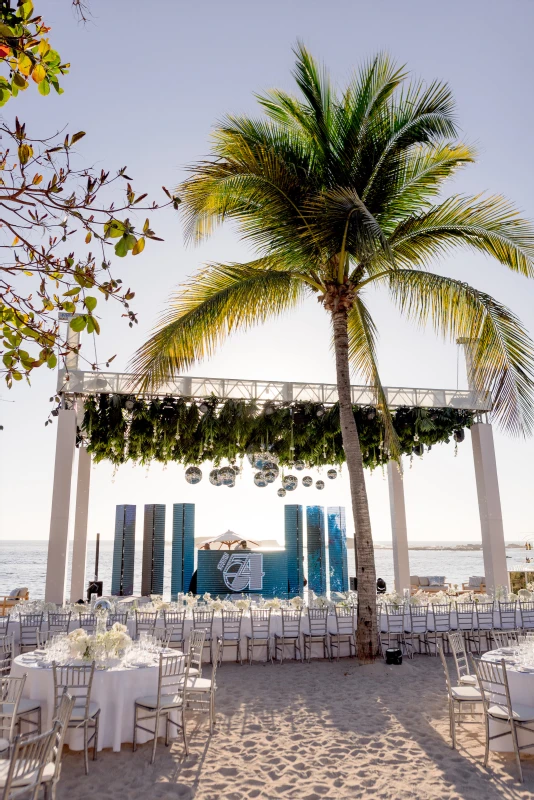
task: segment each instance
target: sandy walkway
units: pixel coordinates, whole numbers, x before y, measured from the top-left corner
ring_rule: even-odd
[[[84,777],[82,756],[66,752],[58,800],[169,800],[179,798],[202,800],[241,800],[247,798],[298,798],[302,800],[325,798],[426,798],[487,800],[513,798],[531,798],[534,791],[534,757],[523,757],[525,784],[517,783],[514,761],[510,756],[492,755],[487,773],[482,766],[482,731],[472,725],[459,733],[459,752],[450,748],[442,668],[437,658],[418,657],[400,667],[386,667],[383,663],[361,668],[352,660],[326,663],[242,666],[225,663],[218,673],[218,724],[211,740],[203,722],[191,721],[191,754],[186,760],[179,742],[166,749],[161,741],[153,768],[149,764],[149,743],[133,754],[128,744],[119,755],[105,750],[96,763],[91,762],[89,778]]]

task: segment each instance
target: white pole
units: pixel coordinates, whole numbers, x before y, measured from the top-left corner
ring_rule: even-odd
[[[68,551],[68,533],[70,498],[73,460],[75,447],[77,418],[75,409],[60,409],[57,418],[58,423],[56,445],[51,515],[46,577],[45,598],[47,602],[63,604],[65,595],[65,585]]]
[[[486,586],[494,589],[498,586],[509,586],[509,578],[507,568],[503,525],[497,469],[492,428],[491,424],[478,422],[471,427],[471,434],[479,508]]]
[[[398,465],[395,461],[388,461],[388,477],[392,536],[395,590],[400,593],[405,589],[410,589],[410,577],[408,543],[404,490],[404,486]]]
[[[91,457],[85,447],[80,447],[79,452],[76,497],[71,579],[70,598],[73,603],[85,596],[85,579],[89,496],[90,492]]]

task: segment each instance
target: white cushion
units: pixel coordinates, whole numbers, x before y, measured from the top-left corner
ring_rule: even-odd
[[[182,705],[182,694],[174,694],[172,695],[161,695],[161,708],[167,708],[178,707]],[[135,703],[146,708],[153,709],[157,709],[157,695],[151,695],[136,699]]]
[[[23,714],[35,711],[42,706],[38,700],[30,700],[26,698],[21,698],[18,707],[18,714]],[[10,717],[13,713],[14,707],[14,703],[2,703],[0,706],[0,712]]]
[[[481,586],[481,584],[485,583],[485,577],[484,577],[473,576],[469,578],[469,587],[472,588],[476,588]]]
[[[240,638],[240,634],[234,633],[225,633],[222,640],[227,641],[231,640],[234,641],[239,641],[241,637]]]
[[[36,777],[37,771],[35,770],[24,776],[24,778],[15,779],[12,785],[16,787],[24,786],[33,782]],[[2,787],[6,784],[10,761],[8,760],[0,760],[0,787]],[[55,766],[53,762],[50,762],[44,767],[42,779],[44,781],[48,781],[52,779],[54,775]]]
[[[518,704],[513,706],[512,711],[514,720],[521,721],[534,720],[534,707]],[[488,713],[490,716],[505,720],[509,719],[508,709],[504,706],[500,705],[493,705],[488,709]]]
[[[465,675],[461,676],[459,681],[461,685],[476,686],[477,686],[477,679],[475,675]]]
[[[466,686],[464,685],[451,688],[451,694],[454,700],[477,703],[475,702],[482,702],[482,697],[479,689],[472,686]]]
[[[187,687],[187,691],[200,692],[205,692],[210,690],[212,685],[211,679],[201,678],[198,677],[188,678]]]
[[[81,704],[83,705],[76,706],[76,704],[73,708],[70,719],[74,721],[79,721],[85,719],[85,703]],[[99,704],[93,701],[90,701],[89,706],[89,718],[93,718],[100,709]]]
[[[428,578],[430,587],[431,586],[441,586],[445,584],[445,576],[429,576]]]
[[[8,597],[10,598],[14,598],[18,597],[19,591],[19,590],[20,589],[16,588],[9,593]]]
[[[9,747],[9,743],[8,739],[0,738],[0,752],[2,752],[8,749]]]
[[[190,677],[198,676],[200,675],[200,671],[199,669],[190,667],[188,673]]]

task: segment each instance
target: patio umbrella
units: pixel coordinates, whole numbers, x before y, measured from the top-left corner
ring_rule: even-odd
[[[219,549],[225,545],[230,549],[233,544],[237,544],[243,541],[245,541],[258,546],[258,543],[254,542],[250,540],[244,540],[243,537],[238,536],[235,532],[229,530],[218,537],[211,541],[206,543],[211,546],[215,544],[220,545]]]

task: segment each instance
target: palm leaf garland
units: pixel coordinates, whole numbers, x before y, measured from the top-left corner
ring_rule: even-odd
[[[345,460],[337,404],[327,409],[315,403],[272,405],[260,410],[253,401],[229,400],[222,403],[215,398],[208,398],[200,403],[172,398],[146,400],[103,394],[85,399],[82,435],[95,462],[108,460],[117,466],[129,461],[142,464],[175,462],[185,465],[236,460],[251,452],[267,451],[275,455],[282,466],[290,467],[295,460],[302,460],[310,467],[342,464]],[[437,409],[399,408],[392,415],[400,451],[407,456],[419,445],[431,446],[443,442],[449,442],[455,431],[471,427],[474,421],[473,412],[448,408]],[[372,468],[388,463],[390,456],[384,444],[383,415],[373,407],[354,406],[354,414],[358,427],[365,467]]]

